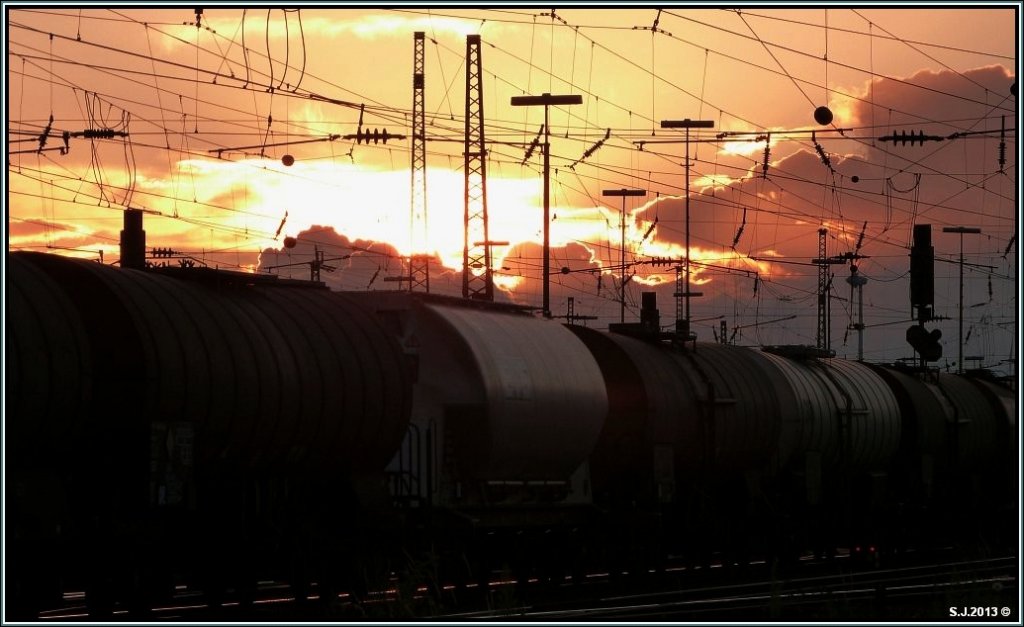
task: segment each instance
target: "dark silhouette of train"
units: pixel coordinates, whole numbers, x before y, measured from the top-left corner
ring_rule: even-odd
[[[872,555],[935,544],[965,543],[991,553],[1014,545],[1018,530],[1016,390],[996,379],[833,359],[796,346],[762,350],[699,342],[662,331],[653,294],[645,294],[640,322],[602,331],[541,319],[519,308],[436,296],[395,292],[337,293],[316,283],[201,268],[121,269],[54,255],[16,252],[7,256],[5,376],[6,594],[9,618],[34,618],[69,590],[84,591],[91,618],[109,616],[116,603],[141,616],[181,581],[202,590],[211,606],[231,594],[252,595],[257,579],[288,580],[298,593],[315,580],[321,599],[338,590],[368,590],[382,574],[427,555],[436,580],[463,584],[485,581],[500,569],[518,577],[581,576],[596,569],[618,573],[663,568],[669,556],[691,563],[745,564],[756,558],[785,562],[804,554],[831,555],[839,548]]]

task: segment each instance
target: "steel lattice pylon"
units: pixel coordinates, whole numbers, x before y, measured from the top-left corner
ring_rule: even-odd
[[[684,299],[685,285],[683,275],[683,265],[675,265],[675,309],[676,331],[684,334],[683,341],[688,340],[689,329],[686,323]]]
[[[484,127],[484,109],[481,52],[481,40],[479,35],[468,35],[466,42],[466,85],[464,163],[465,186],[464,205],[464,243],[462,297],[493,301],[493,282],[488,224],[486,173],[486,153]]]
[[[426,233],[427,218],[426,175],[425,109],[424,102],[425,32],[414,32],[413,88],[411,163],[411,202],[410,245],[413,251],[424,253],[428,244]],[[429,293],[429,255],[413,253],[409,259],[409,291],[416,291],[420,288]]]
[[[829,270],[826,252],[826,240],[827,230],[823,228],[818,230],[819,242],[817,263],[818,267],[818,287],[817,291],[818,297],[816,343],[816,347],[820,349],[828,349],[829,340],[828,335],[828,280]]]

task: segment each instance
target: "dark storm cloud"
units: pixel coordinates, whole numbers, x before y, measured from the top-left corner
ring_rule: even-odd
[[[308,280],[312,277],[311,265],[318,250],[322,252],[322,264],[319,279],[332,289],[344,291],[393,290],[408,289],[408,282],[404,280],[410,274],[407,262],[391,244],[352,239],[335,231],[333,227],[314,226],[295,235],[295,246],[287,249],[283,244],[277,248],[267,248],[262,251],[258,271],[275,273],[283,277]],[[455,289],[461,289],[461,276],[446,268],[435,258],[428,263],[433,291],[453,294]]]

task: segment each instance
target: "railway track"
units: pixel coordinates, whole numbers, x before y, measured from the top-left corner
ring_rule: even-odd
[[[468,620],[496,619],[546,621],[766,620],[770,619],[809,620],[903,620],[910,619],[929,620],[974,618],[1018,622],[1018,567],[1016,558],[999,558],[823,575],[782,580],[760,580],[741,583],[603,596],[583,605],[576,603],[538,603],[505,610],[458,614],[438,617]]]
[[[702,567],[669,566],[665,571],[627,574],[590,573],[580,578],[516,580],[496,574],[487,584],[425,586],[404,582],[396,575],[384,586],[359,596],[351,592],[323,593],[315,582],[299,591],[284,582],[262,581],[246,595],[232,590],[214,602],[200,590],[179,584],[168,601],[139,612],[118,601],[100,615],[91,608],[83,592],[66,592],[62,606],[40,612],[40,621],[148,620],[157,621],[258,620],[375,620],[421,618],[457,621],[644,621],[683,620],[961,620],[973,618],[1018,622],[1018,560],[1013,557],[954,561],[942,552],[903,557],[900,565],[876,569],[843,555],[827,560],[804,559],[796,569],[783,577],[764,561],[740,566],[715,563]]]

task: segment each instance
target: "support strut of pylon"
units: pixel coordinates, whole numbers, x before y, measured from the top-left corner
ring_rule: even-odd
[[[409,292],[415,291],[419,288],[429,293],[429,255],[423,253],[427,250],[428,244],[426,233],[427,219],[425,111],[424,100],[425,32],[414,32],[414,39],[412,129],[411,156],[411,198],[410,245],[413,252],[409,260]]]
[[[488,227],[483,85],[480,34],[469,34],[466,40],[466,75],[464,162],[465,191],[464,196],[464,239],[462,293],[464,298],[493,301],[493,282],[491,256],[491,245]]]

